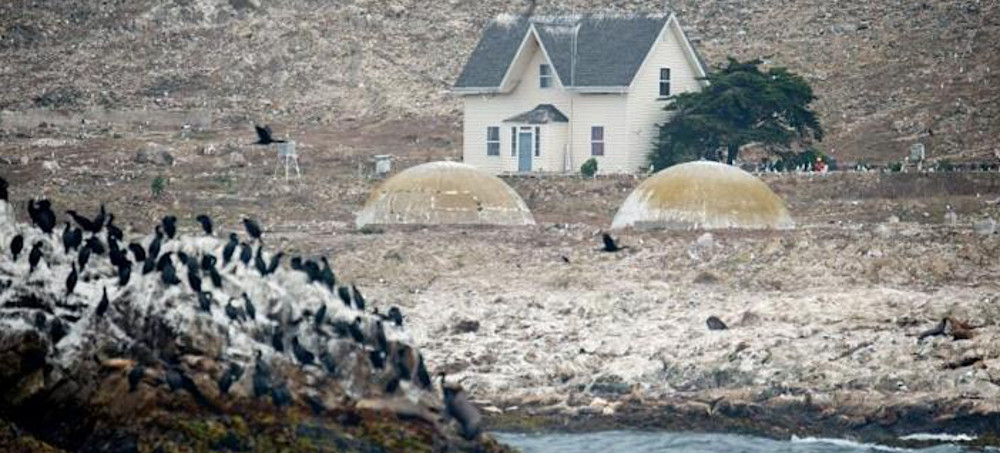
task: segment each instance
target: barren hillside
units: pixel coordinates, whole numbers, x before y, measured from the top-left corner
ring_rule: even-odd
[[[56,0],[11,0],[0,3],[0,83],[0,110],[9,111],[1,129],[12,129],[10,117],[31,109],[200,110],[222,124],[254,119],[306,125],[412,117],[460,117],[458,99],[447,93],[485,22],[500,13],[518,13],[527,6],[522,2],[450,0],[446,2],[347,0],[333,2],[314,0],[130,0],[83,0],[69,3]],[[843,160],[897,160],[915,140],[928,144],[929,158],[991,159],[1000,131],[1000,20],[1000,3],[995,0],[914,1],[815,0],[793,1],[668,0],[712,64],[724,62],[726,56],[755,57],[799,71],[815,83],[821,99],[818,105],[829,133],[824,146]],[[602,9],[629,12],[662,10],[664,1],[539,1],[537,13]]]

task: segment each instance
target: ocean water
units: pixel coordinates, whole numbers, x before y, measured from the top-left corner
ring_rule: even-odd
[[[838,439],[796,438],[789,440],[778,440],[748,436],[719,434],[617,431],[591,433],[556,433],[540,434],[494,433],[500,442],[520,448],[524,453],[654,453],[673,452],[696,453],[871,453],[894,452],[931,453],[961,453],[974,451],[954,444],[941,444],[933,447],[918,449],[908,449],[861,443]]]

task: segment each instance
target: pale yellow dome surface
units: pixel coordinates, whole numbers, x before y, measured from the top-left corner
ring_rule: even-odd
[[[433,162],[412,167],[388,179],[373,192],[355,219],[358,228],[368,225],[407,224],[441,225],[534,225],[534,220],[527,206],[517,193],[498,177],[464,164],[452,162]]]
[[[626,227],[676,229],[782,229],[794,227],[794,223],[783,201],[760,179],[736,167],[711,161],[696,161],[673,166],[654,174],[638,186],[627,198],[614,217],[612,228],[617,229]]]

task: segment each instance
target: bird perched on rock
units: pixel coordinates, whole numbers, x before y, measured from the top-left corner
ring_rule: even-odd
[[[237,246],[239,242],[238,237],[236,233],[229,233],[229,240],[223,249],[222,260],[223,258],[223,266],[226,266],[231,260]]]
[[[241,248],[239,260],[246,266],[248,266],[250,262],[253,257],[253,253],[251,247],[245,243],[241,243],[240,246]]]
[[[728,328],[726,324],[722,320],[715,316],[711,316],[707,318],[706,323],[709,330],[727,330]]]
[[[203,232],[207,235],[211,236],[213,232],[213,226],[211,218],[205,214],[201,214],[196,216],[196,220],[201,224]]]
[[[211,312],[211,306],[213,301],[213,297],[211,293],[203,291],[198,293],[199,309],[204,312]]]
[[[168,239],[173,239],[176,234],[176,226],[177,218],[171,215],[167,215],[161,220],[161,224],[163,228],[163,231]]]
[[[253,220],[249,218],[244,218],[243,221],[244,227],[248,234],[252,239],[260,241],[261,239],[262,233],[261,229],[257,223]]]
[[[479,435],[481,428],[482,416],[469,399],[463,388],[458,384],[448,384],[446,381],[446,376],[443,372],[439,374],[441,380],[441,384],[444,402],[447,415],[457,421],[460,427],[459,434],[464,438],[468,440],[474,439]]]
[[[388,312],[387,319],[391,320],[397,327],[402,327],[403,323],[403,316],[401,310],[397,307],[393,305]]]
[[[82,232],[80,229],[72,227],[69,222],[65,222],[65,228],[62,235],[62,242],[64,246],[64,253],[68,254],[71,249],[77,250],[82,242]]]
[[[20,254],[23,249],[24,243],[24,238],[22,234],[16,234],[12,239],[9,246],[11,251],[12,256],[12,260],[16,262]]]
[[[43,254],[43,242],[38,240],[33,246],[29,254],[29,274],[33,273],[37,266],[40,262]]]
[[[245,291],[242,295],[245,302],[245,310],[250,320],[254,320],[256,317],[256,310],[254,305]]]
[[[77,284],[78,278],[77,268],[75,263],[71,263],[72,269],[67,277],[66,282],[66,294],[67,296],[73,293]]]
[[[8,200],[8,183],[4,178],[0,177],[0,200],[7,202]]]
[[[230,364],[227,370],[218,382],[219,391],[224,395],[228,393],[233,383],[237,382],[242,376],[244,371],[242,367],[235,363],[230,363]]]
[[[34,225],[47,234],[51,234],[56,224],[56,218],[55,214],[51,209],[51,202],[46,199],[41,200],[37,202],[33,199],[31,199],[28,206],[29,216],[32,220]]]
[[[338,295],[340,299],[345,306],[349,308],[352,306],[351,295],[350,289],[345,286],[340,286],[337,290]]]
[[[97,317],[103,317],[108,308],[110,303],[107,293],[106,286],[102,290],[102,297],[98,304],[97,309],[96,307],[95,313]]]
[[[98,225],[90,219],[80,215],[74,210],[67,210],[66,212],[79,226],[82,230],[87,232],[94,233],[98,232],[103,225]]]
[[[107,236],[110,242],[112,238],[119,241],[123,241],[124,237],[124,233],[119,227],[114,224],[114,215],[109,213],[108,220],[106,226],[107,232]]]
[[[352,285],[351,290],[356,307],[358,310],[363,311],[365,310],[365,300],[360,292],[356,286]]]
[[[292,338],[292,351],[296,359],[303,365],[312,365],[315,360],[315,355],[300,344],[297,336]]]
[[[129,392],[133,392],[137,390],[139,383],[140,385],[141,380],[145,373],[145,367],[141,364],[137,363],[128,374]]]

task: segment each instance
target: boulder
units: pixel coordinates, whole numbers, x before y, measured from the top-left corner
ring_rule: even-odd
[[[149,164],[161,166],[168,166],[174,163],[173,149],[165,145],[150,142],[137,149],[135,156],[135,162],[141,164]]]

